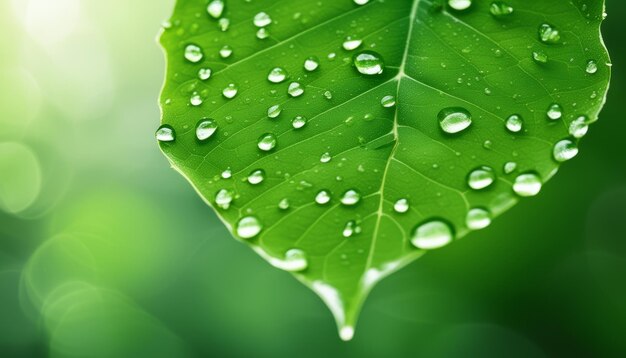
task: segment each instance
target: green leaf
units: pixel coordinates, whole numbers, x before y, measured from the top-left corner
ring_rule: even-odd
[[[420,0],[214,1],[178,0],[174,14],[165,26],[160,40],[167,53],[168,69],[161,100],[164,126],[157,132],[161,148],[173,165],[214,209],[234,235],[275,266],[293,272],[294,276],[319,294],[335,316],[342,339],[351,339],[357,316],[368,293],[378,281],[424,254],[490,224],[491,220],[509,209],[522,197],[535,195],[564,162],[577,154],[578,144],[604,103],[610,75],[609,59],[599,32],[605,6],[601,0],[548,1],[540,0],[475,1],[463,0],[435,1]]]

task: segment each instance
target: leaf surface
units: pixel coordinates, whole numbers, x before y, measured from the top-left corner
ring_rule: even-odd
[[[424,254],[489,225],[490,221],[513,206],[522,197],[536,195],[563,162],[577,155],[578,144],[604,103],[610,75],[609,59],[599,34],[605,6],[601,0],[548,1],[540,0],[479,1],[371,0],[362,6],[351,0],[240,0],[218,1],[178,0],[171,20],[165,24],[161,39],[168,60],[167,76],[161,99],[164,126],[157,132],[161,148],[177,171],[186,177],[237,238],[249,245],[270,263],[289,272],[320,295],[335,316],[342,339],[350,339],[364,299],[378,281]]]

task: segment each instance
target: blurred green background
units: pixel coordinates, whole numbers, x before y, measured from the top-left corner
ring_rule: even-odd
[[[379,284],[366,304],[353,342],[339,341],[332,317],[319,298],[287,274],[271,267],[245,246],[237,243],[181,176],[169,168],[152,135],[160,120],[157,100],[163,77],[164,59],[155,39],[161,21],[169,16],[175,0],[108,0],[5,0],[0,2],[0,171],[0,357],[170,357],[185,356],[254,357],[385,356],[464,357],[626,357],[626,168],[624,100],[626,93],[626,49],[623,44],[626,1],[607,0],[609,16],[603,30],[612,56],[614,75],[607,106],[583,143],[580,157],[565,165],[539,197],[524,201],[495,222],[491,228],[429,255]]]

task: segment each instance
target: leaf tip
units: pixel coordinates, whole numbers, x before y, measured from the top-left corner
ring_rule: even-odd
[[[344,326],[339,329],[339,335],[342,340],[347,342],[348,341],[352,340],[352,339],[354,335],[354,327],[350,326]]]

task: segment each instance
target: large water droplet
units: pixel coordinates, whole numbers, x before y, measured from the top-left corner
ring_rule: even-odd
[[[237,222],[236,229],[236,233],[240,238],[245,239],[249,239],[254,237],[258,235],[261,231],[263,227],[259,220],[253,216],[247,216],[242,218]]]
[[[363,51],[354,56],[353,62],[356,68],[361,74],[370,75],[375,75],[382,74],[384,69],[384,62],[381,56],[377,52],[366,50],[368,51]]]
[[[260,12],[255,15],[255,16],[253,20],[254,25],[257,27],[265,27],[271,24],[272,22],[270,15],[264,12]]]
[[[345,192],[340,200],[343,205],[350,206],[356,205],[360,200],[361,196],[359,192],[353,189],[350,189]]]
[[[472,118],[470,112],[463,108],[459,107],[451,107],[443,109],[439,112],[438,117],[439,123],[442,130],[447,133],[452,134],[458,133],[468,128],[472,123]]]
[[[370,1],[368,0],[354,0],[354,3],[358,5],[364,5],[368,3]]]
[[[468,211],[466,218],[466,224],[469,229],[474,230],[479,230],[488,227],[492,221],[490,212],[488,210],[480,208],[473,208]]]
[[[520,175],[516,178],[513,187],[513,191],[518,195],[524,197],[528,197],[537,195],[541,191],[542,185],[542,181],[538,174],[533,172],[528,172]]]
[[[553,151],[553,156],[556,161],[560,162],[564,162],[569,160],[573,158],[577,155],[579,151],[576,143],[569,139],[563,139],[555,144]]]
[[[523,120],[521,116],[516,114],[512,114],[514,115],[509,116],[506,121],[506,126],[507,130],[513,133],[517,133],[521,131],[523,127]]]
[[[159,142],[171,142],[175,141],[176,136],[175,131],[170,125],[165,124],[160,126],[157,130],[155,134],[156,138]]]
[[[271,70],[268,75],[268,80],[273,83],[280,83],[284,81],[287,77],[287,71],[280,67],[276,67]]]
[[[197,139],[202,141],[206,140],[212,136],[216,132],[218,127],[217,123],[213,120],[208,118],[204,118],[197,123],[196,130],[196,135]]]
[[[558,30],[552,25],[545,23],[540,25],[538,32],[540,41],[547,44],[557,44],[560,40],[560,34]]]
[[[580,116],[573,121],[571,123],[569,127],[569,133],[575,138],[580,138],[584,137],[587,133],[589,128],[589,119],[588,117],[583,115],[584,116]]]
[[[194,44],[190,44],[186,46],[184,54],[185,59],[193,63],[197,63],[203,59],[204,55],[202,49],[198,46]]]
[[[434,220],[422,224],[416,227],[411,238],[411,243],[416,247],[420,249],[427,250],[436,249],[444,246],[450,243],[453,239],[454,234],[449,224],[439,220]]]
[[[469,187],[475,190],[479,190],[484,189],[488,187],[493,184],[496,179],[496,175],[494,170],[490,167],[486,166],[482,166],[471,171],[468,176],[467,181]]]
[[[258,148],[263,151],[269,151],[273,150],[276,146],[277,144],[277,140],[274,134],[268,133],[266,133],[261,136],[258,141]]]
[[[225,5],[223,0],[213,0],[208,4],[207,9],[208,14],[212,17],[216,19],[220,18],[222,16],[224,9]]]

